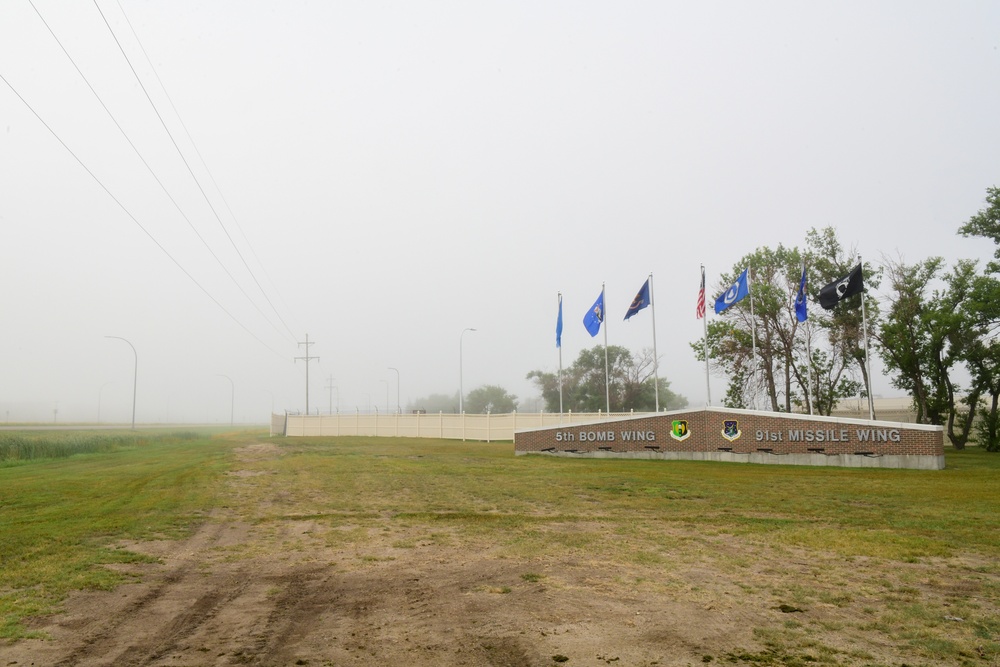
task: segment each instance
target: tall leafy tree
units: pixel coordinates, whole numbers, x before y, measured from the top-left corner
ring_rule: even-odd
[[[983,331],[970,316],[966,302],[973,293],[978,273],[975,261],[960,260],[949,273],[942,273],[944,261],[935,257],[910,265],[898,260],[886,264],[891,289],[890,308],[879,328],[878,339],[887,373],[891,375],[893,385],[908,392],[913,398],[918,423],[944,425],[954,446],[962,449],[968,441],[981,386],[974,382],[965,393],[955,380],[956,374],[976,352]]]
[[[996,334],[1000,328],[1000,281],[997,277],[1000,272],[1000,187],[987,188],[986,205],[959,228],[959,234],[968,237],[980,237],[992,240],[996,246],[994,253],[994,260],[986,266],[990,275],[977,277],[970,296],[965,305],[968,315],[983,330],[983,335],[968,351],[967,360],[974,384],[987,399],[986,403],[979,406],[979,416],[977,438],[980,445],[990,451],[1000,451],[1000,347]]]
[[[613,413],[632,410],[646,412],[655,410],[655,398],[653,354],[646,348],[636,357],[626,348],[619,346],[608,346],[608,395]],[[563,370],[563,408],[568,411],[581,412],[593,412],[604,411],[606,407],[604,346],[596,346],[592,348],[582,350],[571,366]],[[534,381],[541,392],[546,405],[546,410],[554,412],[559,410],[559,379],[556,373],[535,370],[527,373],[527,378]],[[671,391],[667,379],[659,378],[660,407],[667,410],[678,409],[687,406],[687,399]]]
[[[858,373],[868,383],[865,361],[860,297],[850,297],[831,312],[820,309],[815,297],[823,285],[846,274],[855,265],[840,243],[832,227],[809,230],[806,251],[779,245],[776,249],[760,248],[740,260],[730,274],[722,276],[716,294],[726,289],[746,265],[752,267],[753,314],[748,298],[732,306],[708,325],[708,348],[715,372],[728,378],[725,404],[734,407],[752,407],[763,403],[772,410],[790,411],[794,408],[829,415],[839,400],[857,394],[862,384],[855,379]],[[794,306],[800,283],[803,259],[807,268],[809,304],[807,322],[798,322]],[[878,285],[878,271],[865,264],[865,285]],[[869,329],[878,309],[866,295],[866,306],[870,308]],[[700,341],[691,345],[700,360],[704,360],[703,345]],[[752,347],[756,336],[756,359]]]
[[[498,413],[510,413],[515,411],[517,407],[517,397],[508,393],[504,388],[496,385],[484,385],[473,390],[469,393],[464,402],[464,409],[469,413],[475,414]]]
[[[963,225],[959,229],[960,234],[967,237],[972,236],[991,239],[997,247],[994,254],[995,260],[986,267],[991,273],[1000,273],[1000,187],[988,187],[986,201],[987,206],[974,215]]]
[[[856,395],[863,388],[867,396],[871,390],[871,379],[868,372],[864,323],[867,318],[869,340],[874,338],[875,327],[879,317],[879,307],[873,293],[880,283],[881,269],[867,262],[861,267],[866,290],[863,294],[849,297],[828,312],[816,307],[811,311],[810,320],[826,335],[827,351],[813,354],[813,361],[817,376],[815,383],[818,412],[829,415],[841,399]],[[806,239],[811,295],[817,295],[823,286],[846,275],[856,266],[858,253],[854,250],[847,252],[831,226],[820,230],[810,229]],[[861,305],[862,297],[866,313],[862,314]],[[860,375],[861,382],[857,382],[855,373]]]

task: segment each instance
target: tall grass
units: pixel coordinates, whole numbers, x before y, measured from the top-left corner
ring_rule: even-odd
[[[122,449],[133,447],[139,442],[140,436],[134,433],[120,433],[44,432],[38,433],[14,432],[12,433],[0,433],[0,465],[42,459],[63,458],[79,454],[116,451]]]

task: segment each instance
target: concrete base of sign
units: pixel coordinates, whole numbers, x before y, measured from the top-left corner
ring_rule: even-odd
[[[529,452],[517,451],[515,455],[541,455],[576,458],[602,458],[660,460],[681,460],[780,465],[821,466],[934,470],[941,470],[945,468],[944,456],[899,455],[809,454],[739,453],[727,452],[614,452],[602,451],[580,452]]]

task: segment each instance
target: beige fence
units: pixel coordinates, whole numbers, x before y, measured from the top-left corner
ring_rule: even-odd
[[[644,413],[514,413],[500,414],[367,414],[295,415],[271,414],[271,435],[302,436],[355,436],[418,437],[489,441],[513,441],[515,430],[539,427],[547,427],[583,423],[633,416]]]
[[[487,414],[364,414],[356,413],[317,415],[271,414],[271,435],[302,436],[354,436],[419,437],[487,441],[512,441],[516,430],[593,422],[649,414],[632,412],[620,413],[523,413]],[[875,399],[876,418],[880,421],[913,423],[916,415],[909,407],[909,399]],[[864,419],[868,418],[867,403],[852,401],[843,401],[833,412],[832,416]]]

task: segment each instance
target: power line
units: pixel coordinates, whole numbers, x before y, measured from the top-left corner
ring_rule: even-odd
[[[173,205],[225,273],[264,319],[279,333],[281,333],[233,275],[200,233],[141,153],[100,96],[56,34],[31,0],[28,1],[49,32],[109,117],[150,174]]]
[[[192,282],[238,325],[265,347],[278,356],[284,358],[282,354],[275,350],[257,336],[227,309],[153,236],[110,190],[87,166],[46,122],[4,76],[0,72],[0,78],[52,135],[122,210],[153,242]]]
[[[184,155],[172,134],[125,51],[96,0],[94,0],[94,4],[133,74],[160,123],[164,129],[184,165],[212,213],[238,256],[260,291],[272,309],[277,315],[277,311],[269,298],[226,227]],[[288,330],[293,339],[295,334]]]
[[[120,1],[116,1],[119,9],[162,92],[166,98],[179,123],[213,186],[221,199],[257,264],[263,272],[266,279],[282,304],[287,310],[291,310],[267,270],[266,266],[261,260],[239,222],[228,201],[204,158],[165,86],[128,16],[125,12]],[[276,309],[275,314],[291,335],[295,336]]]

